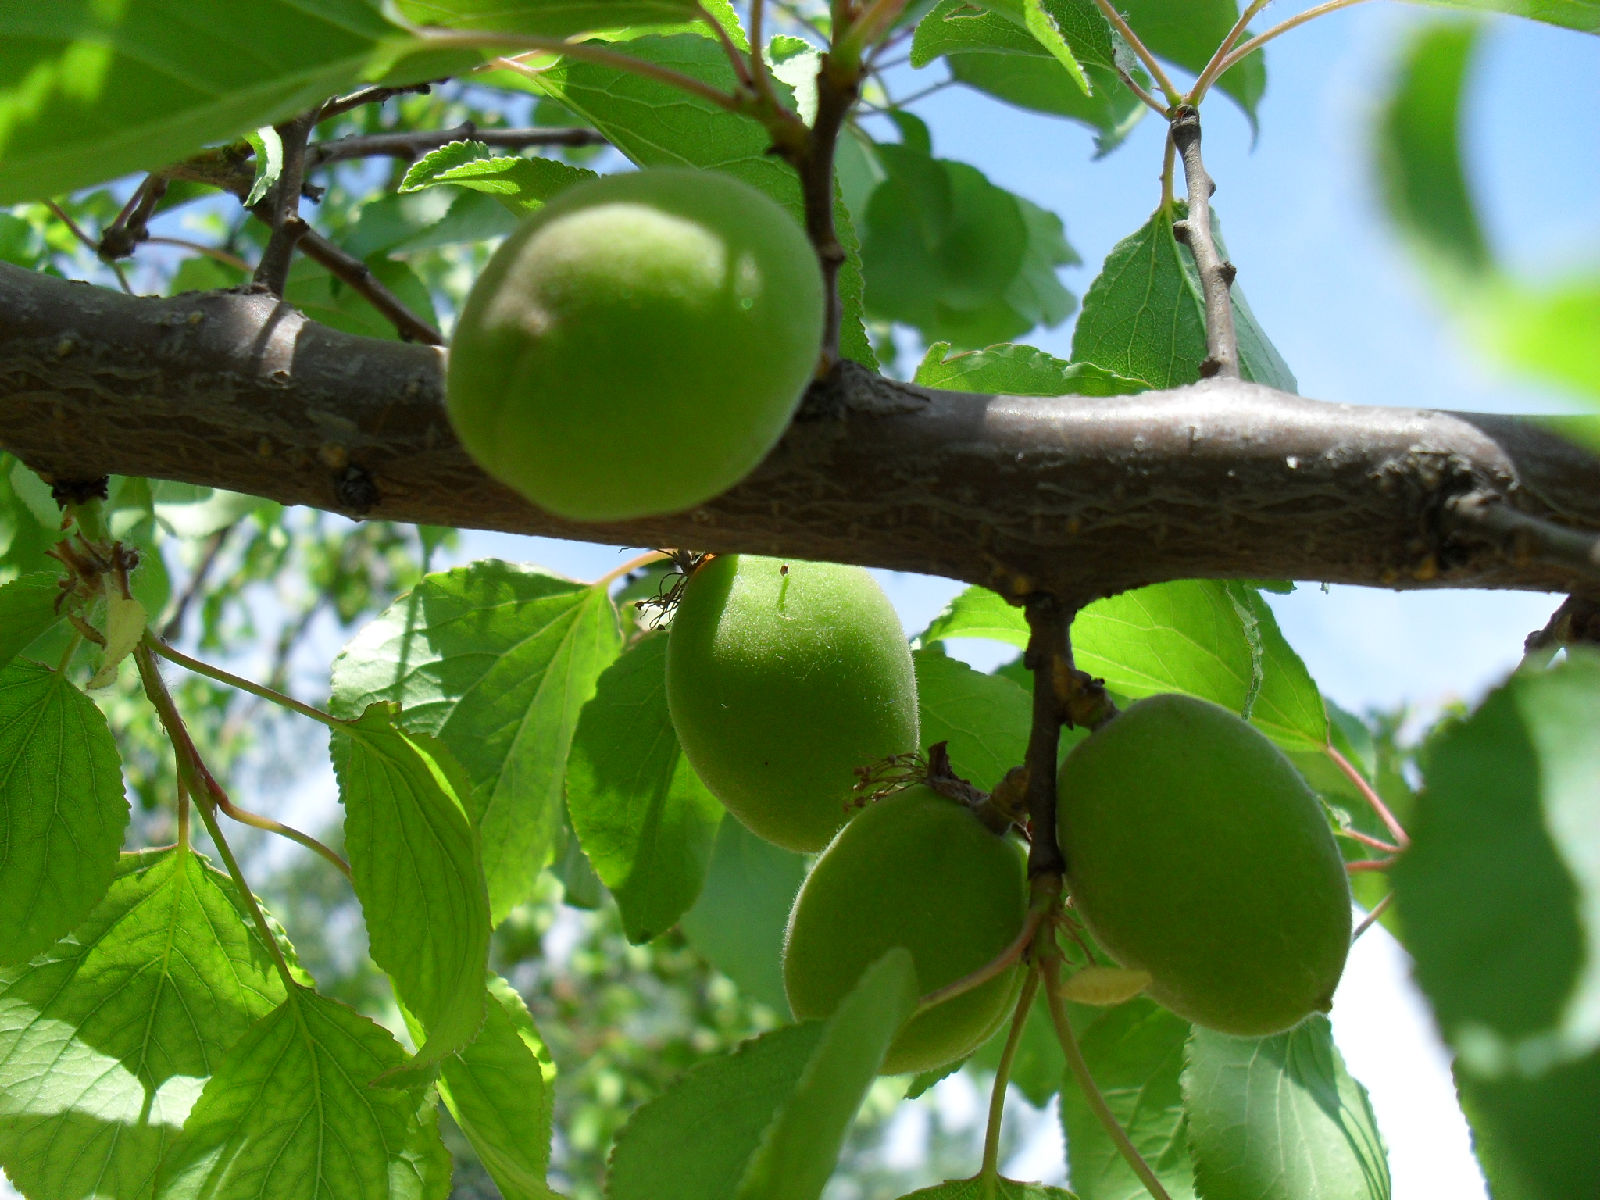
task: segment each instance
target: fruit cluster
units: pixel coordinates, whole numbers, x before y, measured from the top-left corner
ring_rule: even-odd
[[[461,312],[448,369],[448,413],[462,442],[487,471],[551,512],[581,521],[622,519],[689,508],[736,484],[765,456],[787,425],[817,362],[824,296],[816,258],[794,220],[769,198],[719,173],[654,170],[604,178],[560,193],[495,254]],[[796,1018],[827,1017],[869,965],[895,945],[911,951],[923,995],[948,988],[948,997],[919,1009],[888,1049],[885,1072],[932,1070],[968,1055],[1005,1019],[1026,968],[1015,947],[1027,921],[1028,885],[1021,843],[930,786],[912,786],[851,815],[858,771],[919,747],[917,687],[904,634],[886,595],[861,568],[730,554],[706,559],[683,584],[668,638],[666,693],[682,750],[709,790],[752,832],[790,850],[820,854],[793,904],[784,951],[784,983]],[[1188,696],[1142,699],[1075,747],[1059,769],[1057,830],[1072,910],[1111,959],[1148,980],[1148,994],[1191,1022],[1247,1037],[1275,1033],[1330,1005],[1352,935],[1344,867],[1319,802],[1290,763],[1261,733],[1229,711]],[[1016,961],[989,971],[1010,949]]]

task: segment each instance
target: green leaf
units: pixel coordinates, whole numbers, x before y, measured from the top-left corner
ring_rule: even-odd
[[[427,577],[359,633],[334,663],[332,704],[336,715],[353,716],[378,699],[401,703],[405,727],[436,735],[465,767],[473,783],[467,809],[481,835],[484,869],[495,923],[530,893],[540,869],[549,861],[561,823],[565,764],[580,710],[591,697],[599,674],[615,657],[621,644],[615,614],[605,590],[510,564],[490,560]]]
[[[430,1093],[371,1086],[374,1080],[405,1065],[405,1053],[387,1031],[340,1003],[298,988],[278,1007],[256,1022],[231,1050],[201,1094],[179,1136],[163,1160],[156,1194],[159,1200],[237,1200],[271,1195],[276,1200],[441,1200],[449,1191],[450,1159],[438,1135],[435,1104]]]
[[[1332,1040],[1331,1026],[1324,1016],[1314,1015],[1290,1032],[1263,1039],[1237,1038],[1196,1027],[1189,1042],[1182,1083],[1197,1192],[1207,1200],[1310,1200],[1335,1196],[1343,1200],[1387,1200],[1391,1189],[1386,1153],[1363,1088],[1348,1074]]]
[[[789,1011],[782,976],[781,952],[790,911],[807,869],[804,856],[774,845],[750,832],[737,820],[724,820],[720,825],[704,885],[694,906],[684,916],[679,925],[690,945],[749,996],[785,1014]]]
[[[1068,80],[1079,63],[1113,68],[1115,61],[1110,28],[1091,0],[989,0],[981,7],[970,0],[941,0],[919,23],[912,42],[911,63],[920,68],[941,55],[966,51],[1018,54],[1043,59],[1058,59],[1063,47],[1073,62],[1061,62],[1057,72]],[[1051,26],[1041,38],[1033,26],[1043,16]],[[1061,47],[1049,44],[1059,39]]]
[[[617,1137],[610,1159],[605,1188],[606,1200],[730,1200],[762,1136],[790,1094],[825,1032],[821,1022],[780,1028],[743,1044],[730,1054],[704,1060],[678,1078],[664,1093],[637,1108]],[[685,1138],[684,1130],[695,1130],[696,1137]]]
[[[912,381],[922,386],[995,395],[1040,396],[1052,397],[1066,395],[1108,396],[1130,394],[1146,390],[1144,382],[1124,377],[1089,363],[1069,363],[1030,346],[1010,344],[991,345],[987,348],[953,353],[949,342],[931,343]]]
[[[255,156],[253,182],[244,202],[247,207],[260,203],[277,183],[282,172],[284,155],[282,138],[273,126],[264,126],[244,135]]]
[[[1431,5],[1510,14],[1590,33],[1600,33],[1600,0],[1424,0]]]
[[[1456,1078],[1462,1105],[1472,1127],[1474,1148],[1495,1200],[1567,1200],[1572,1197],[1600,1195],[1600,1141],[1593,1133],[1600,1125],[1600,1050],[1581,1059],[1565,1063],[1535,1077],[1504,1076],[1486,1080],[1458,1068]]]
[[[666,634],[650,634],[634,645],[600,675],[595,694],[580,716],[568,764],[566,790],[573,827],[594,869],[616,899],[629,941],[645,942],[668,930],[693,904],[703,884],[724,807],[703,785],[683,754],[668,711],[665,688]]]
[[[1252,722],[1286,750],[1314,749],[1319,751],[1329,743],[1329,718],[1320,692],[1299,654],[1285,640],[1273,612],[1257,588],[1237,581],[1224,584],[1247,638],[1259,656],[1261,680],[1249,713]]]
[[[418,160],[407,172],[398,189],[403,194],[449,184],[493,195],[514,213],[525,214],[537,211],[557,192],[576,183],[599,177],[595,172],[552,159],[491,154],[487,146],[479,142],[461,141],[446,144]]]
[[[503,33],[562,38],[589,32],[661,25],[675,25],[694,20],[697,11],[694,0],[497,0],[394,0],[397,9],[406,19],[421,24],[460,29],[480,29]]]
[[[1193,1200],[1195,1195],[1180,1082],[1190,1024],[1154,1002],[1140,999],[1104,1011],[1079,1033],[1080,1046],[1092,1075],[1121,1126],[1175,1200]],[[1149,1194],[1094,1115],[1081,1091],[1069,1077],[1061,1089],[1061,1118],[1067,1141],[1072,1183],[1082,1200],[1141,1200]]]
[[[1052,8],[1062,7],[1058,4],[1047,7],[1043,0],[1022,0],[1026,28],[1064,69],[1085,96],[1092,94],[1092,88]]]
[[[984,790],[992,790],[1009,769],[1022,764],[1032,720],[1032,697],[1011,680],[977,671],[956,659],[924,650],[913,653],[918,692],[921,738],[924,746],[946,741],[954,772]]]
[[[1576,391],[1593,405],[1600,402],[1600,271],[1544,283],[1529,283],[1497,278],[1472,292],[1464,314],[1471,343],[1521,373]],[[1597,446],[1600,442],[1591,423],[1586,430],[1587,436],[1573,439]]]
[[[230,1049],[254,1021],[283,1001],[286,991],[230,880],[181,850],[124,855],[105,897],[74,932],[26,965],[0,971],[0,1167],[29,1196],[98,1196],[142,1200],[149,1197],[160,1156],[177,1134],[205,1080],[221,1067]]]
[[[909,1194],[901,1200],[1073,1200],[1084,1193],[1075,1193],[1037,1183],[1026,1183],[999,1177],[989,1180],[975,1177],[970,1179],[951,1181]]]
[[[969,347],[1005,341],[1032,328],[1043,315],[1063,319],[1071,311],[1054,272],[1077,259],[1055,227],[1025,212],[1020,198],[994,185],[971,165],[930,157],[923,149],[907,144],[881,144],[874,151],[885,176],[867,199],[862,237],[862,262],[869,281],[866,302],[869,315],[910,325],[929,340],[943,339]],[[1020,284],[1023,309],[1012,303],[1013,292]]]
[[[0,203],[47,198],[139,170],[158,168],[196,152],[209,142],[232,138],[300,111],[368,76],[382,59],[410,41],[365,0],[260,0],[222,7],[165,0],[126,0],[115,4],[80,0],[57,0],[43,5],[11,0],[0,7],[0,39],[8,48],[0,64]]]
[[[42,571],[18,577],[0,586],[0,670],[62,619],[55,605],[62,592],[54,573]]]
[[[993,591],[974,586],[956,596],[914,641],[917,646],[958,638],[979,638],[999,641],[1025,650],[1029,637],[1029,629],[1023,609],[1010,603]]]
[[[1088,126],[1095,131],[1096,157],[1104,156],[1121,144],[1149,111],[1110,68],[1090,65],[1085,69],[1094,91],[1087,97],[1050,59],[1039,57],[970,52],[948,54],[946,61],[953,79],[1016,107],[1060,117]],[[1134,71],[1136,82],[1149,83],[1141,71]]]
[[[1464,173],[1460,140],[1463,92],[1480,28],[1454,21],[1423,26],[1413,35],[1405,48],[1396,84],[1381,113],[1375,139],[1384,196],[1390,216],[1435,265],[1473,276],[1489,268],[1491,255]]]
[[[1173,235],[1173,221],[1185,213],[1181,202],[1170,211],[1158,210],[1144,226],[1114,247],[1086,295],[1073,339],[1072,360],[1098,364],[1120,375],[1143,380],[1156,389],[1197,382],[1201,363],[1207,356],[1203,294],[1191,255]],[[1231,290],[1242,377],[1290,392],[1297,388],[1291,372],[1255,320],[1237,283]],[[1213,228],[1220,253],[1227,257],[1214,212]]]
[[[485,81],[535,90],[560,102],[598,129],[617,149],[642,166],[690,166],[725,171],[775,198],[801,220],[803,213],[796,172],[769,151],[771,139],[760,124],[664,83],[638,74],[569,58],[556,61],[532,79],[505,73],[487,75]],[[626,42],[627,55],[686,74],[732,93],[738,85],[724,50],[714,41],[694,33],[670,37],[641,37]],[[862,285],[859,253],[849,216],[840,200],[835,206],[835,220],[847,257],[839,275],[839,294],[844,310],[843,354],[869,366],[877,365],[861,322]]]
[[[917,1006],[918,992],[915,967],[909,951],[897,946],[868,968],[824,1025],[823,1034],[788,1097],[769,1126],[735,1193],[737,1200],[818,1200],[831,1174],[850,1125],[877,1074],[892,1039]]]
[[[521,998],[505,980],[491,976],[486,1020],[474,1042],[443,1061],[439,1090],[448,1109],[506,1200],[557,1200],[546,1184],[551,1139],[553,1062]]]
[[[402,1001],[427,1029],[428,1040],[417,1052],[416,1067],[427,1067],[473,1040],[484,1018],[484,990],[490,928],[486,887],[478,853],[478,840],[461,799],[467,787],[459,767],[432,736],[396,729],[394,706],[380,702],[333,736],[333,759],[346,816],[345,837],[356,892],[362,907],[373,961],[393,979]]]
[[[36,664],[15,660],[0,669],[0,963],[23,962],[71,930],[104,895],[115,870],[128,813],[117,746],[99,709],[61,674]]]
[[[1428,747],[1423,761],[1425,782],[1410,829],[1413,843],[1391,871],[1401,923],[1420,983],[1464,1071],[1483,1078],[1532,1076],[1600,1049],[1600,830],[1593,807],[1600,782],[1600,741],[1594,737],[1594,718],[1600,695],[1600,658],[1577,652],[1548,671],[1516,674],[1464,721],[1446,728]]]

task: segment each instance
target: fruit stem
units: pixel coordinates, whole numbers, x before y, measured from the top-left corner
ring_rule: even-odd
[[[1069,1023],[1061,991],[1059,950],[1051,945],[1041,955],[1041,969],[1049,1012],[1068,1066],[1092,1111],[1124,1159],[1156,1200],[1171,1200],[1171,1196],[1120,1125],[1094,1080]]]
[[[1021,961],[1036,935],[1046,915],[1053,906],[1053,899],[1047,902],[1036,896],[1030,907],[1022,929],[1014,940],[997,957],[976,970],[944,986],[922,996],[913,1015],[919,1015],[945,1001],[979,987]]]
[[[992,1090],[986,1127],[983,1157],[979,1175],[983,1177],[994,1177],[998,1172],[999,1145],[1005,1097],[1013,1064],[1027,1019],[1039,986],[1039,974],[1037,970],[1030,970],[1025,980],[1015,1008],[1008,1036],[1000,1057]]]

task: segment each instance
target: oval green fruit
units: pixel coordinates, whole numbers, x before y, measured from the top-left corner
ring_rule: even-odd
[[[1162,695],[1140,700],[1071,750],[1059,775],[1058,829],[1073,905],[1105,950],[1123,966],[1149,972],[1148,994],[1179,1015],[1211,1029],[1243,1036],[1263,1036],[1288,1029],[1313,1011],[1329,1009],[1352,936],[1350,894],[1342,859],[1320,804],[1294,766],[1264,735],[1224,708],[1189,696]]]
[[[796,221],[776,201],[723,173],[682,169],[653,169],[598,178],[561,191],[498,249],[467,298],[452,339],[447,374],[447,411],[458,438],[485,471],[549,512],[575,520],[617,520],[683,510],[717,495],[751,472],[782,435],[818,363],[823,319],[823,285],[816,255]]]
[[[987,828],[967,807],[919,785],[872,804],[847,824],[820,857],[802,886],[791,913],[784,949],[784,983],[794,1016],[801,1020],[827,1017],[854,986],[863,971],[891,948],[903,945],[913,956],[920,994],[926,995],[984,967],[1007,949],[1024,927],[1027,907],[1026,861],[1020,844]],[[980,1045],[1008,1015],[1024,968],[1019,964],[974,988],[946,1000],[907,1022],[891,1044],[881,1071],[886,1074],[932,1070],[962,1058]]]
[[[750,831],[785,848],[809,852],[821,849],[845,821],[858,766],[918,748],[917,688],[908,646],[892,604],[871,576],[859,567],[742,555],[716,556],[702,564],[686,582],[673,616],[667,653],[666,690],[670,714],[685,755],[707,787]]]

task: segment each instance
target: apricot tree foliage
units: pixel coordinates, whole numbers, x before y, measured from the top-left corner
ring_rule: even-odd
[[[926,1186],[923,1198],[1062,1196],[1061,1187],[1000,1179],[996,1155],[1008,1079],[1038,1104],[1057,1094],[1077,1196],[1387,1197],[1382,1134],[1320,1016],[1267,1039],[1232,1039],[1157,1007],[1062,909],[1055,776],[1061,750],[1120,704],[1159,692],[1203,696],[1247,718],[1289,756],[1323,800],[1361,902],[1402,936],[1446,1042],[1494,1195],[1564,1198],[1600,1191],[1600,895],[1596,835],[1600,489],[1594,425],[1308,400],[1244,300],[1212,209],[1200,124],[1220,96],[1253,116],[1265,85],[1264,45],[1343,0],[1268,23],[1267,0],[772,0],[334,0],[0,3],[0,481],[0,1166],[27,1197],[440,1196],[451,1186],[439,1106],[507,1198],[596,1191],[566,1172],[577,1131],[552,1125],[564,1085],[545,1046],[561,1036],[509,982],[532,897],[604,895],[637,946],[683,935],[778,1026],[726,1053],[711,1053],[626,1114],[602,1183],[607,1197],[818,1197],[889,1045],[922,1000],[907,954],[881,956],[823,1020],[787,1024],[776,973],[784,918],[804,863],[741,834],[682,757],[666,706],[664,638],[615,589],[495,561],[426,573],[428,554],[459,527],[918,570],[972,585],[913,642],[924,764],[1000,801],[1029,838],[1028,934],[974,976],[1027,969],[1011,1024],[964,1068],[994,1075],[994,1119],[973,1179]],[[543,513],[478,470],[444,418],[445,328],[490,245],[565,187],[626,162],[728,172],[786,205],[806,229],[828,286],[818,377],[784,439],[746,480],[688,512],[585,524]],[[1387,732],[1328,705],[1261,598],[1279,580],[1544,590],[1569,596],[1513,677],[1401,764]],[[1454,133],[1476,27],[1444,22],[1410,43],[1376,129],[1394,219],[1491,351],[1598,395],[1600,292],[1591,278],[1539,289],[1498,266],[1472,206]],[[944,158],[889,71],[897,58],[1009,103],[1088,125],[1109,152],[1140,117],[1169,127],[1155,213],[1137,212],[1080,302],[1056,278],[1072,255],[1060,218]],[[295,911],[267,914],[227,838],[234,821],[287,836],[360,905],[372,961],[393,992],[344,1002],[299,963]],[[344,817],[335,845],[235,803],[226,764],[257,699],[327,727]],[[256,681],[215,664],[258,637],[250,587],[290,574],[357,632],[334,664],[325,704],[294,698],[288,670]],[[1596,34],[1595,0],[1454,0],[1444,7],[1495,10]],[[944,654],[945,641],[976,636],[1018,649],[1020,661],[984,674]],[[1016,341],[1078,310],[1070,362]],[[883,367],[897,334],[927,347],[913,371]],[[859,120],[863,102],[890,116],[898,141]],[[131,276],[153,296],[75,281]],[[128,837],[130,787],[151,840]],[[364,522],[331,537],[320,513]]]

